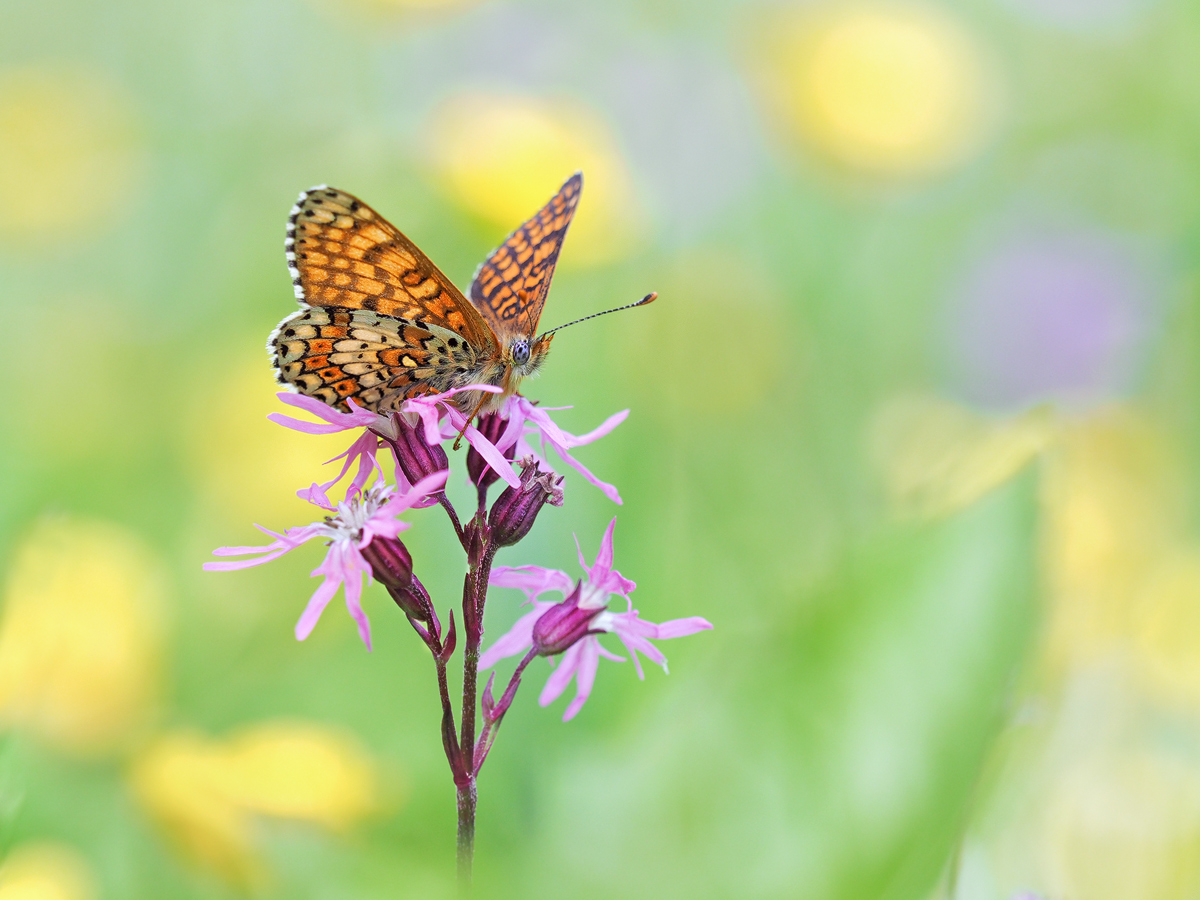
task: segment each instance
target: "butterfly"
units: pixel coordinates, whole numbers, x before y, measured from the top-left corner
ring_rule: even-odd
[[[289,215],[285,244],[286,258],[300,310],[282,320],[266,344],[280,383],[346,412],[352,399],[358,406],[380,413],[398,411],[405,399],[473,384],[499,385],[502,393],[462,392],[452,399],[467,416],[499,409],[524,378],[535,374],[546,359],[553,332],[534,337],[566,232],[574,216],[582,188],[582,173],[575,173],[538,212],[514,231],[479,267],[469,288],[469,300],[407,237],[366,204],[349,193],[323,185],[303,192]]]

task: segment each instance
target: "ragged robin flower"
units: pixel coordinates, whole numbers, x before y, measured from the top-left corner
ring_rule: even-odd
[[[593,430],[583,435],[571,435],[561,428],[550,418],[549,411],[566,408],[547,408],[538,406],[523,396],[515,395],[507,400],[500,412],[485,416],[480,427],[498,451],[508,459],[533,456],[545,470],[553,471],[547,459],[546,448],[553,448],[557,455],[615,503],[622,504],[617,488],[599,479],[570,453],[573,448],[589,444],[610,433],[628,417],[628,409],[615,413]],[[474,460],[468,455],[468,471],[473,484],[490,484],[486,458]],[[530,441],[535,438],[540,446],[540,454]],[[443,424],[443,435],[448,435],[447,426]]]
[[[522,617],[480,657],[480,669],[492,668],[500,659],[537,649],[539,655],[563,655],[539,696],[539,704],[546,707],[563,693],[573,677],[576,681],[576,695],[566,709],[562,720],[569,721],[579,712],[590,695],[601,656],[619,663],[625,659],[601,646],[597,633],[614,632],[633,658],[639,678],[644,679],[638,652],[667,669],[665,657],[651,641],[686,636],[713,627],[702,617],[689,617],[656,624],[641,619],[628,596],[637,586],[613,567],[613,540],[615,517],[606,530],[595,563],[589,567],[579,550],[580,565],[588,572],[573,592],[568,573],[534,566],[494,568],[490,585],[524,589],[534,609]],[[549,590],[571,595],[561,603],[542,602],[536,598]],[[611,595],[624,599],[628,608],[623,612],[610,612],[606,606]]]
[[[440,443],[461,433],[470,446],[511,486],[519,486],[520,481],[505,455],[475,427],[467,423],[464,415],[448,400],[456,394],[471,390],[493,392],[500,390],[491,385],[469,385],[441,393],[419,396],[405,401],[400,412],[388,417],[359,407],[352,399],[348,401],[351,411],[347,413],[334,409],[318,399],[285,391],[276,394],[282,403],[307,411],[323,421],[309,422],[274,412],[268,417],[275,423],[307,434],[329,434],[361,428],[365,430],[347,451],[334,459],[346,458],[341,472],[331,481],[300,492],[302,499],[310,499],[309,492],[315,489],[326,491],[342,478],[357,461],[359,467],[351,488],[361,490],[373,468],[378,465],[376,460],[380,439],[392,446],[397,462],[397,483],[403,489],[428,474],[432,466],[413,457],[415,465],[407,465],[406,450],[419,449],[411,446],[422,434],[426,445],[440,455]]]
[[[258,555],[255,559],[204,563],[207,571],[223,571],[246,568],[271,561],[315,538],[325,539],[329,548],[325,558],[311,574],[323,576],[323,581],[312,596],[295,629],[297,639],[303,640],[310,634],[324,609],[341,584],[344,588],[347,608],[357,624],[360,637],[370,650],[371,645],[369,621],[360,604],[364,574],[369,581],[374,577],[386,584],[402,578],[403,563],[387,566],[385,571],[375,572],[367,556],[397,562],[408,558],[407,550],[389,546],[408,525],[395,517],[401,513],[417,506],[429,495],[443,488],[448,472],[442,471],[423,479],[404,493],[397,493],[393,487],[381,481],[360,492],[349,491],[345,500],[334,507],[315,486],[310,501],[331,513],[321,521],[291,528],[280,534],[255,526],[276,540],[265,546],[222,547],[213,552],[218,556]],[[363,551],[380,540],[385,546],[365,555]],[[411,577],[411,561],[406,566]]]

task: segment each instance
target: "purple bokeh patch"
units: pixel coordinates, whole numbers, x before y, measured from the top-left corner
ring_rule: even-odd
[[[954,382],[966,399],[991,408],[1014,408],[1050,399],[1074,407],[1091,405],[1128,391],[1136,373],[1139,351],[1150,326],[1154,290],[1130,250],[1111,234],[1076,232],[1024,237],[1009,241],[981,258],[969,271],[954,294],[949,321],[951,370]]]

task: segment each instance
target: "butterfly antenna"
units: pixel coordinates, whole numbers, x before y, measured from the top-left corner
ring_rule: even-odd
[[[549,330],[543,333],[542,337],[548,336],[559,330],[601,316],[611,313],[646,305],[654,301],[658,295],[656,292],[652,292],[637,302],[589,315]]]

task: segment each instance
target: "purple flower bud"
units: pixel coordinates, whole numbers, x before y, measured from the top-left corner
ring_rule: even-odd
[[[466,464],[470,482],[480,488],[486,488],[498,480],[498,475],[472,445],[467,454]],[[489,413],[480,417],[477,427],[481,434],[496,446],[509,424],[508,420],[495,413]],[[515,457],[516,443],[501,452],[510,461]]]
[[[592,621],[607,608],[605,606],[579,608],[582,582],[578,582],[570,597],[545,611],[534,624],[532,634],[532,647],[539,656],[551,656],[562,652],[589,634],[597,633],[590,628]]]
[[[542,470],[533,456],[528,456],[518,462],[522,469],[520,488],[507,487],[500,495],[490,510],[489,524],[496,547],[509,546],[519,541],[529,532],[542,506],[548,502],[555,507],[563,504],[562,477],[552,472]]]
[[[376,535],[367,546],[360,549],[360,553],[370,566],[373,578],[384,585],[401,610],[418,621],[430,621],[429,600],[423,589],[413,576],[411,555],[400,540]]]
[[[473,570],[480,565],[488,545],[488,535],[487,524],[482,510],[466,524],[464,531],[464,548],[467,554],[468,565]]]
[[[425,477],[449,468],[447,454],[439,443],[433,447],[426,443],[424,429],[419,422],[416,427],[412,426],[399,414],[394,414],[392,420],[395,437],[384,436],[394,450],[398,466],[409,482],[415,484]]]
[[[389,588],[407,589],[411,585],[413,572],[411,556],[404,544],[398,539],[376,535],[366,546],[360,549],[361,556],[371,565],[373,578]]]

